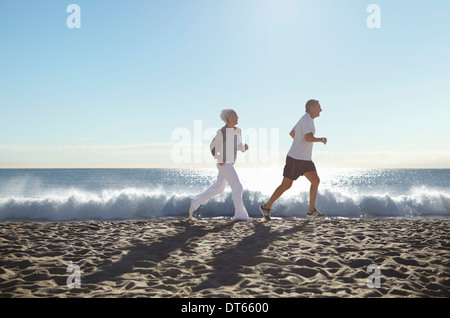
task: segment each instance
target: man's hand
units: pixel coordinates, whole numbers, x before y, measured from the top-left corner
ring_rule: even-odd
[[[313,133],[309,133],[304,136],[305,140],[305,141],[310,142],[321,142],[325,144],[327,143],[327,138],[323,137],[319,138],[314,137]]]

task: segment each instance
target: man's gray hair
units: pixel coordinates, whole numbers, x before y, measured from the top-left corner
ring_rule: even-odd
[[[310,109],[310,107],[314,106],[319,104],[319,101],[314,99],[309,99],[311,100],[308,100],[305,106],[305,110],[307,113]]]
[[[226,123],[228,123],[228,117],[232,115],[232,114],[236,114],[236,112],[232,109],[223,109],[220,114],[220,118]]]

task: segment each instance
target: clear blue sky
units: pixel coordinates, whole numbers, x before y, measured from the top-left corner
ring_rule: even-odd
[[[313,160],[324,167],[450,167],[450,131],[448,121],[450,117],[450,0],[384,0],[365,1],[359,0],[224,0],[42,1],[0,0],[0,167],[175,167],[170,153],[177,141],[170,138],[174,130],[181,127],[194,133],[194,120],[202,120],[203,129],[222,126],[218,114],[222,108],[234,108],[238,113],[242,129],[275,128],[279,130],[279,151],[282,158],[292,144],[288,133],[304,112],[304,103],[311,98],[319,99],[324,111],[316,121],[316,137],[327,136],[328,145],[315,144]],[[66,7],[73,2],[81,7],[81,29],[68,29]],[[366,9],[373,2],[381,7],[381,29],[371,29],[365,24],[369,14]],[[250,151],[259,146],[250,144]]]

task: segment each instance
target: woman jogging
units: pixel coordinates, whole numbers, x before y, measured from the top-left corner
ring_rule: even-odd
[[[243,192],[243,188],[235,169],[234,164],[237,154],[237,150],[244,152],[248,150],[248,145],[242,143],[242,132],[240,128],[236,127],[238,120],[237,113],[232,109],[225,109],[221,111],[220,117],[226,124],[224,127],[218,130],[216,136],[210,145],[211,151],[217,161],[218,175],[216,182],[202,193],[192,198],[189,213],[189,218],[192,218],[195,210],[202,204],[211,198],[223,192],[228,182],[232,191],[232,197],[235,209],[234,219],[241,220],[248,220],[248,214],[243,202],[242,196]]]

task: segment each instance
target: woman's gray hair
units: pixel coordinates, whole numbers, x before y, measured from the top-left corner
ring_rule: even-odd
[[[228,123],[228,117],[232,115],[232,114],[236,114],[236,112],[232,109],[223,109],[220,114],[220,118],[226,123]]]

